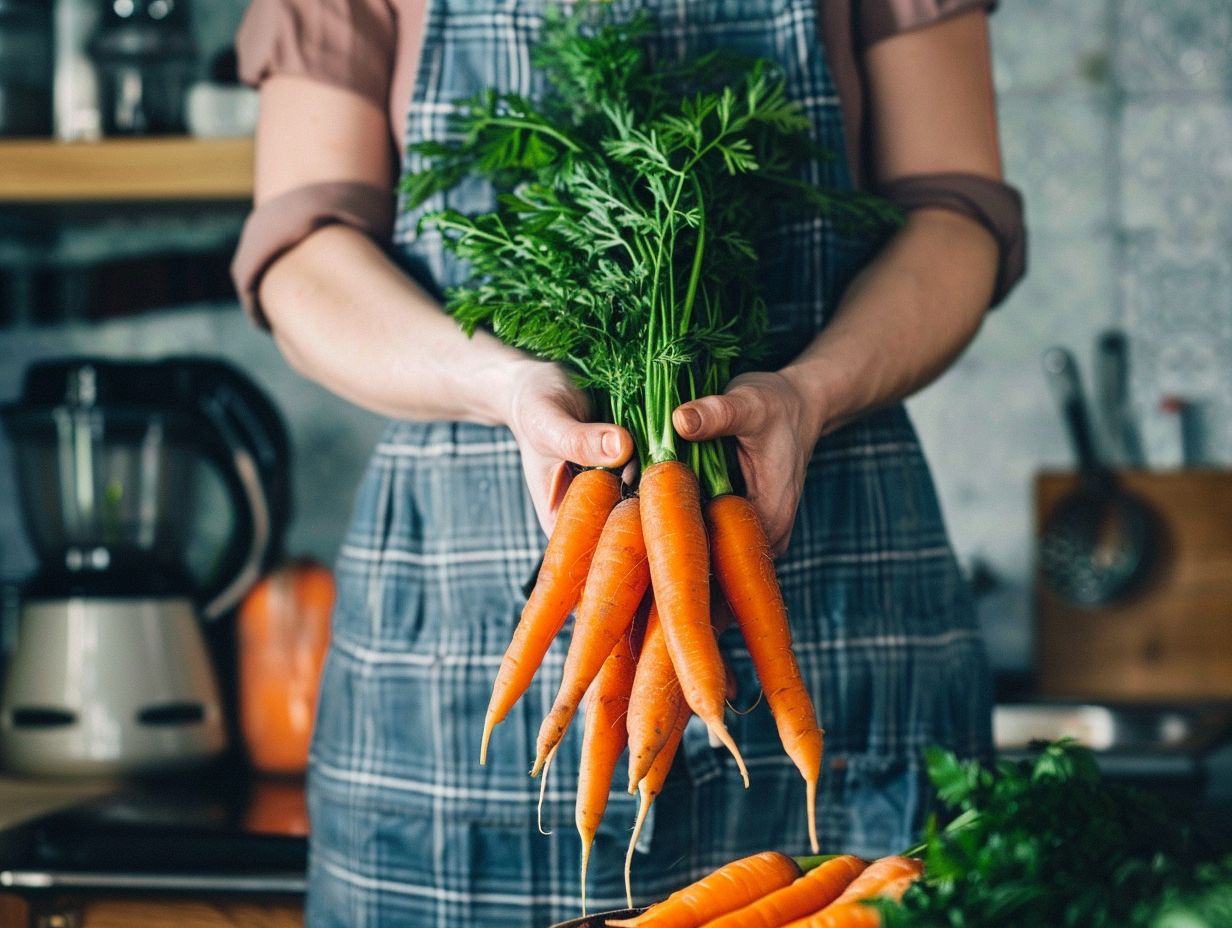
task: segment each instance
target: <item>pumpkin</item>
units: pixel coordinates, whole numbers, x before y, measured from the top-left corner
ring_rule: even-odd
[[[241,729],[251,763],[261,771],[282,774],[302,773],[306,768],[321,674],[329,639],[330,616],[335,598],[335,582],[329,569],[309,559],[297,559],[280,566],[260,581],[245,597],[238,614],[239,710]]]

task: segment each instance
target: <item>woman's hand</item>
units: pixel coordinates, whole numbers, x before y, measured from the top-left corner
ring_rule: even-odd
[[[510,386],[505,422],[512,432],[520,448],[524,474],[542,527],[549,536],[569,481],[567,461],[585,467],[619,467],[628,461],[634,450],[632,439],[628,432],[616,425],[587,422],[589,410],[586,396],[571,383],[567,374],[556,364],[531,360],[515,361],[510,370]]]
[[[737,441],[737,455],[745,480],[748,497],[757,511],[775,555],[783,553],[789,541],[804,482],[807,463],[819,435],[821,416],[805,402],[804,395],[790,378],[783,373],[760,372],[741,375],[732,380],[722,395],[706,396],[679,406],[673,413],[673,425],[682,437],[693,442],[732,435]]]

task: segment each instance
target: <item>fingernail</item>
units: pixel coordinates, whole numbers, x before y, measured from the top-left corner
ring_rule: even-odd
[[[619,435],[613,431],[605,431],[602,436],[601,445],[603,452],[607,457],[614,458],[621,452],[621,443]]]
[[[682,431],[688,433],[696,432],[701,426],[701,418],[697,411],[686,407],[679,412],[683,427]]]

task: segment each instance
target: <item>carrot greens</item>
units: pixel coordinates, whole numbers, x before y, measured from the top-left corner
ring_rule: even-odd
[[[509,344],[568,366],[580,386],[595,393],[601,413],[631,431],[644,466],[680,457],[670,413],[682,400],[723,389],[731,362],[750,355],[765,326],[765,310],[756,289],[757,236],[788,207],[816,209],[852,227],[877,228],[894,222],[891,208],[867,196],[819,189],[801,179],[806,163],[824,155],[809,140],[809,119],[786,95],[783,78],[772,63],[713,52],[680,62],[655,62],[646,43],[652,23],[644,13],[622,23],[600,6],[582,4],[572,15],[549,15],[535,59],[545,84],[536,98],[487,90],[458,106],[455,141],[422,143],[411,148],[423,166],[403,182],[408,206],[414,207],[463,183],[486,182],[496,191],[495,208],[470,216],[447,207],[429,211],[421,221],[471,268],[468,281],[447,291],[448,308],[469,332],[483,324]]]

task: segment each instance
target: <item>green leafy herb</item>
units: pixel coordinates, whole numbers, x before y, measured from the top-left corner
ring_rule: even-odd
[[[1184,822],[1147,793],[1102,781],[1093,753],[1068,741],[1049,745],[1032,764],[1002,762],[992,770],[936,749],[927,753],[927,769],[944,805],[963,814],[945,830],[931,822],[923,846],[914,850],[925,859],[925,879],[908,891],[901,903],[877,902],[887,928],[966,928],[970,926],[1083,926],[1089,928],[1210,928],[1232,925],[1232,861],[1202,863],[1206,853]]]

